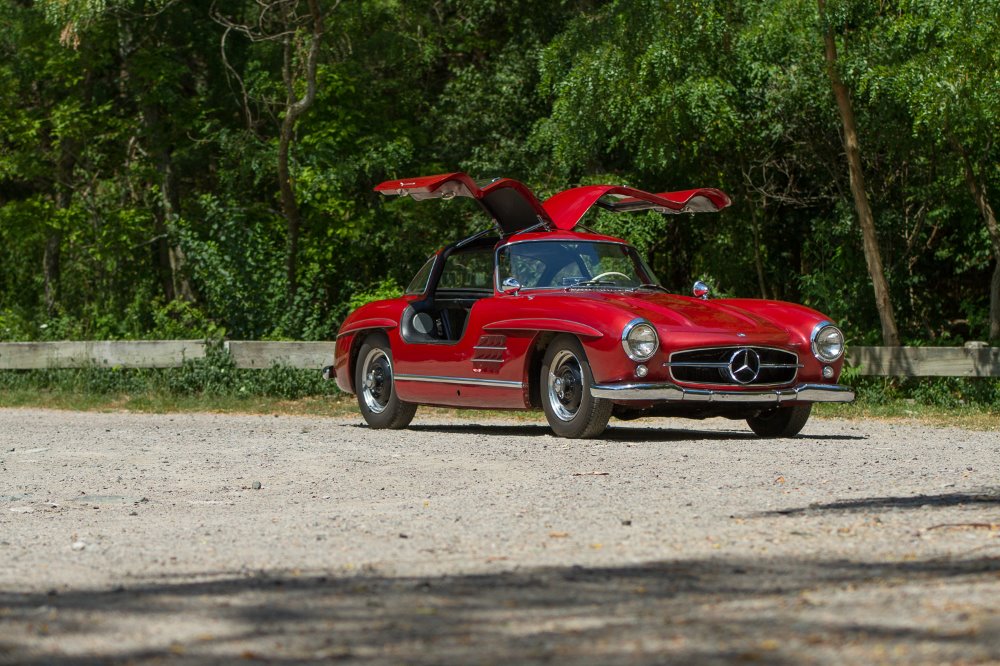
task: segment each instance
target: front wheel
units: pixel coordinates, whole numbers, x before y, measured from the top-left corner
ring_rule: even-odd
[[[542,405],[549,425],[556,435],[569,438],[593,438],[599,436],[606,428],[613,406],[610,401],[592,396],[593,375],[581,344],[576,338],[568,335],[558,337],[549,345],[543,360],[540,380]]]
[[[755,434],[761,437],[774,438],[788,438],[797,435],[805,425],[811,413],[812,404],[799,405],[773,408],[753,417],[747,419],[748,424]]]
[[[365,340],[360,349],[356,368],[355,383],[359,407],[363,418],[370,427],[377,429],[402,429],[409,425],[414,416],[417,405],[400,401],[395,390],[391,351],[388,341],[384,336],[374,335]]]

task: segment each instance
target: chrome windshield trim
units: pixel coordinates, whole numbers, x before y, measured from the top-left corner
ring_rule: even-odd
[[[393,378],[397,381],[406,381],[432,383],[454,384],[500,388],[509,388],[524,389],[524,383],[516,381],[471,378],[417,375],[407,374],[395,374]]]
[[[591,392],[594,397],[623,401],[747,403],[778,404],[789,402],[852,402],[856,394],[852,388],[840,385],[812,384],[800,384],[786,389],[735,391],[696,389],[688,389],[669,383],[645,384],[624,383],[592,386]]]

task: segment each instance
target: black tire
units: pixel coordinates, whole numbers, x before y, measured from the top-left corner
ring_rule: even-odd
[[[553,340],[547,349],[543,359],[540,381],[540,398],[548,422],[555,435],[568,438],[594,438],[603,433],[611,415],[613,404],[610,400],[592,397],[590,389],[593,385],[593,376],[582,345],[574,336],[562,335]]]
[[[396,393],[393,378],[392,354],[387,338],[381,334],[374,334],[367,337],[360,347],[355,370],[355,389],[361,414],[368,425],[375,429],[401,429],[407,427],[413,419],[417,405],[400,401]]]
[[[748,418],[747,422],[754,433],[761,437],[772,438],[792,438],[800,432],[808,420],[811,413],[812,404],[806,404],[783,407],[778,407],[765,411],[755,417]]]

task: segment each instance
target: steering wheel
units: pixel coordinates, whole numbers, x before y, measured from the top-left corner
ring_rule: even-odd
[[[607,271],[589,279],[588,282],[595,282],[600,280],[603,278],[613,276],[619,276],[630,282],[633,280],[627,275],[617,271]]]

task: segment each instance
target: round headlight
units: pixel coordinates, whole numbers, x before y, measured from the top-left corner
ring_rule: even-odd
[[[844,337],[842,332],[835,326],[828,322],[822,322],[814,328],[811,337],[811,349],[816,358],[825,362],[834,362],[844,354]]]
[[[659,341],[655,328],[649,323],[638,318],[629,323],[622,332],[622,345],[629,358],[639,362],[648,360],[655,354],[659,346]]]

